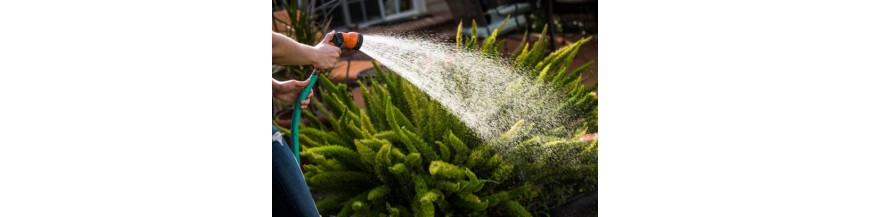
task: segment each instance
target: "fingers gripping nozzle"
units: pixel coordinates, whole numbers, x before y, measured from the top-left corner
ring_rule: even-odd
[[[337,31],[330,42],[333,45],[341,48],[345,48],[353,50],[359,50],[363,43],[363,35],[355,32],[338,32]]]

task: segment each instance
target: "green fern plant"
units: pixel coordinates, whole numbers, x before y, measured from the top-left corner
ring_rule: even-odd
[[[358,108],[345,84],[333,84],[329,79],[323,79],[320,88],[322,100],[311,101],[315,110],[322,112],[324,122],[308,111],[303,112],[310,124],[300,129],[300,140],[303,145],[302,156],[312,163],[303,166],[306,179],[312,190],[332,195],[316,202],[318,209],[323,215],[333,214],[339,216],[533,216],[530,211],[553,205],[534,201],[540,194],[565,194],[552,186],[571,186],[570,190],[576,192],[597,187],[597,141],[582,141],[583,135],[598,128],[593,116],[583,116],[597,111],[597,97],[588,94],[592,88],[582,86],[581,75],[586,69],[576,69],[569,73],[566,69],[584,40],[547,55],[545,50],[534,47],[546,47],[546,41],[537,41],[531,50],[523,49],[515,61],[516,67],[531,68],[546,64],[529,77],[542,77],[542,82],[568,96],[556,107],[578,114],[576,122],[580,128],[556,128],[540,134],[531,135],[526,124],[522,120],[493,141],[480,141],[469,128],[434,100],[394,73],[382,69],[374,64],[377,76],[360,81],[365,109]],[[479,47],[484,55],[496,58],[503,45],[492,34]],[[457,33],[457,48],[478,49],[476,34],[466,39]],[[509,157],[493,148],[505,144],[515,144]],[[566,158],[580,163],[564,164]],[[541,156],[560,156],[560,158],[549,158]]]
[[[502,159],[500,155],[489,153],[486,146],[482,145],[461,122],[422,93],[396,75],[376,68],[379,73],[375,80],[364,82],[362,86],[366,109],[362,110],[355,106],[344,84],[336,85],[327,80],[323,80],[324,103],[314,102],[315,108],[342,112],[326,114],[326,124],[311,118],[312,125],[300,130],[300,138],[306,145],[302,155],[313,163],[304,166],[309,186],[316,191],[329,192],[335,195],[318,202],[318,207],[323,214],[376,216],[380,214],[398,216],[486,215],[493,212],[512,213],[522,216],[531,216],[521,204],[534,197],[531,184],[516,185],[506,182],[513,171],[513,166]],[[333,129],[325,129],[328,124]]]

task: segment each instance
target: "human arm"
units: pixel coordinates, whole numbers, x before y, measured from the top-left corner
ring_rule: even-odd
[[[272,32],[272,64],[279,65],[306,65],[311,64],[318,68],[325,69],[329,69],[333,68],[338,60],[340,52],[339,48],[328,44],[336,32],[332,31],[326,35],[322,41],[315,46],[309,46],[298,42],[284,35]]]

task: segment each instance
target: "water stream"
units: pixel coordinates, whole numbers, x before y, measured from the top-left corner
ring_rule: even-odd
[[[495,58],[487,58],[478,51],[470,51],[456,48],[455,44],[437,43],[425,38],[384,36],[380,35],[366,35],[364,43],[360,50],[390,69],[420,89],[438,102],[467,125],[479,137],[490,144],[497,144],[495,150],[500,152],[509,151],[518,141],[504,142],[493,142],[520,120],[525,121],[523,132],[533,135],[555,128],[565,126],[572,120],[577,120],[572,115],[557,111],[556,106],[563,101],[558,94],[542,85],[536,85],[534,81],[527,76],[525,71],[512,67],[508,62]],[[541,156],[570,163],[571,159],[560,159],[559,153],[534,153]]]

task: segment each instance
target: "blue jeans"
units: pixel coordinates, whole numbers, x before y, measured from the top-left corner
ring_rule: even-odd
[[[273,147],[272,151],[273,171],[272,192],[273,198],[273,216],[290,216],[313,217],[320,216],[318,212],[299,165],[295,157],[290,150],[277,128],[273,125]]]

